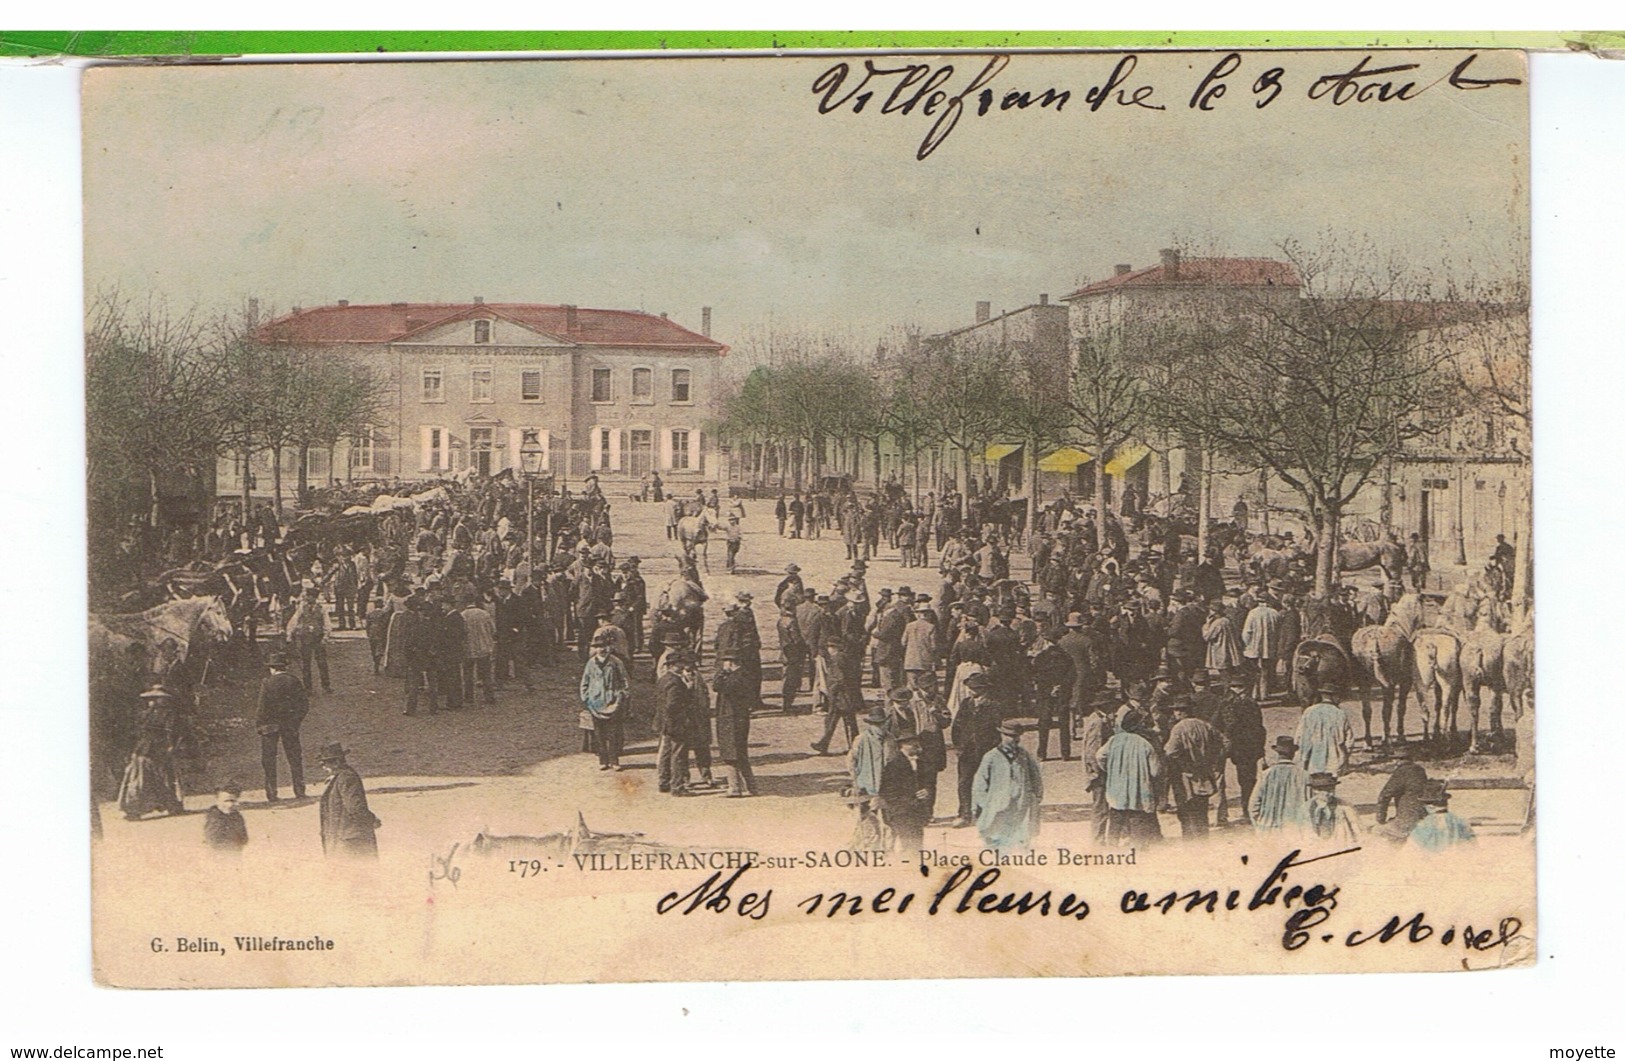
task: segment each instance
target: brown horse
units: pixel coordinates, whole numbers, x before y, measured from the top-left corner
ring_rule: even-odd
[[[1351,671],[1350,660],[1342,645],[1329,635],[1322,635],[1301,641],[1294,651],[1289,674],[1291,690],[1300,705],[1306,707],[1318,702],[1318,691],[1328,686],[1342,688],[1348,685]],[[1369,711],[1366,719],[1369,738]]]

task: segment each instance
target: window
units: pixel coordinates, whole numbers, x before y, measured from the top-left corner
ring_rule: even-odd
[[[690,392],[691,369],[673,369],[672,374],[672,401],[678,403],[687,403],[691,400]]]
[[[489,367],[479,367],[471,369],[470,382],[470,401],[476,403],[489,403],[494,400],[493,389],[493,369]]]
[[[349,460],[349,467],[352,472],[371,472],[374,468],[374,435],[370,432],[365,435],[354,436],[350,441]]]
[[[442,369],[438,368],[423,368],[421,375],[421,401],[426,402],[444,402],[444,398]]]
[[[449,470],[446,432],[443,427],[425,426],[422,429],[421,471]]]
[[[477,320],[473,322],[474,326],[474,344],[486,344],[490,342],[491,324],[490,320]]]
[[[690,432],[685,429],[672,429],[671,434],[672,459],[671,464],[672,470],[686,470],[690,467],[689,454],[689,442]]]
[[[611,376],[611,368],[593,368],[592,373],[592,393],[591,400],[596,403],[606,403],[612,401]]]
[[[523,369],[521,373],[521,401],[535,402],[542,400],[542,373],[540,369]]]
[[[611,433],[609,429],[600,429],[598,433],[599,451],[596,467],[602,469],[611,469],[613,465],[611,445]]]
[[[632,401],[652,401],[652,370],[648,368],[633,368],[632,373]]]

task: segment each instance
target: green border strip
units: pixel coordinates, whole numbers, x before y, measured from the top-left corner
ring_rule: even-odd
[[[596,51],[828,50],[1089,48],[1104,49],[1477,47],[1546,50],[1614,51],[1625,49],[1625,32],[1486,31],[1407,32],[1079,31],[600,31],[0,31],[0,57],[162,58],[179,59],[255,56],[383,53],[387,54]]]

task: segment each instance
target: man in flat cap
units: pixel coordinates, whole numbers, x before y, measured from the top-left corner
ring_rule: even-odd
[[[1037,759],[1019,741],[1026,725],[1020,720],[1008,719],[999,724],[1000,744],[984,754],[973,782],[972,809],[984,847],[995,850],[1024,850],[1039,831],[1043,790],[1042,772]]]

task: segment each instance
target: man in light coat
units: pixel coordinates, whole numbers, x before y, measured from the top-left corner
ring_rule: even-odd
[[[972,792],[972,810],[984,847],[994,850],[1025,850],[1039,831],[1043,793],[1042,773],[1038,760],[1019,742],[1023,725],[1013,718],[999,724],[1000,744],[983,756],[974,780]]]
[[[1319,702],[1305,710],[1296,731],[1295,739],[1299,747],[1297,764],[1310,774],[1321,773],[1341,774],[1347,765],[1354,736],[1353,728],[1346,713],[1335,701],[1335,689],[1322,685],[1318,690]]]

